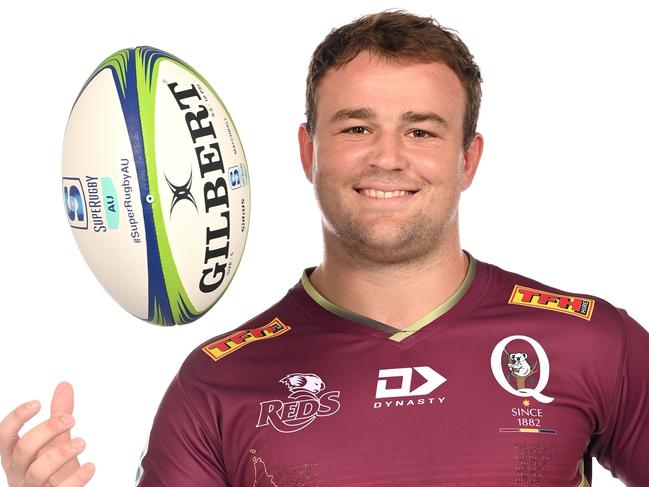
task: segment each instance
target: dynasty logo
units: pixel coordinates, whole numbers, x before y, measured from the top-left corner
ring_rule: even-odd
[[[258,328],[246,330],[241,330],[228,335],[209,344],[203,347],[202,350],[215,361],[216,361],[253,342],[273,338],[282,334],[292,329],[283,323],[279,318],[275,318],[268,324]]]
[[[595,303],[595,299],[557,294],[517,285],[515,285],[508,303],[513,304],[551,310],[568,314],[590,321],[593,311]]]
[[[260,403],[260,412],[257,427],[263,427],[270,424],[278,431],[282,433],[293,433],[301,430],[310,424],[318,417],[324,417],[334,415],[340,408],[340,391],[332,391],[324,392],[325,384],[323,380],[315,374],[309,373],[291,373],[278,381],[289,389],[288,401],[274,400],[265,401]]]
[[[433,404],[442,404],[446,397],[429,397],[431,393],[445,382],[446,378],[428,366],[385,369],[381,369],[378,374],[378,378],[375,397],[378,401],[374,402],[374,409],[407,406],[417,406]],[[413,388],[414,382],[419,384]]]

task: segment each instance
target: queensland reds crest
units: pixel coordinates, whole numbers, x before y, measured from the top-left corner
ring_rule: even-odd
[[[538,341],[530,337],[522,335],[512,335],[503,339],[494,347],[491,357],[491,366],[494,377],[500,386],[509,393],[520,397],[532,397],[542,403],[551,403],[555,398],[547,396],[542,393],[549,381],[550,369],[549,359],[545,351]]]
[[[340,395],[340,391],[332,391],[324,392],[325,384],[323,380],[315,374],[309,373],[291,373],[278,381],[283,384],[289,389],[288,401],[274,400],[265,401],[260,403],[260,412],[257,427],[262,427],[270,424],[278,431],[284,433],[291,433],[299,431],[309,425],[318,417],[330,416],[336,413],[340,408],[340,403],[337,399]]]

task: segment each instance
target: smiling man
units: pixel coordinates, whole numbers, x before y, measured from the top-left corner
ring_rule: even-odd
[[[482,154],[483,138],[476,131],[481,92],[480,70],[460,38],[431,20],[397,11],[367,16],[331,32],[314,52],[307,80],[307,120],[298,131],[302,167],[313,188],[322,213],[324,256],[321,265],[307,271],[282,300],[232,333],[210,340],[189,356],[161,403],[144,460],[140,486],[350,486],[385,485],[522,486],[582,487],[590,485],[592,456],[630,486],[649,485],[649,334],[622,311],[597,298],[562,291],[478,261],[461,249],[458,222],[459,195],[470,186]]]
[[[313,106],[308,106],[307,121],[299,130],[302,163],[307,177],[313,184],[322,213],[325,250],[324,262],[310,275],[311,284],[332,302],[380,322],[402,329],[443,302],[459,287],[467,272],[469,258],[460,249],[458,223],[459,194],[471,184],[482,152],[482,136],[475,133],[475,118],[472,113],[468,137],[463,136],[467,96],[459,78],[445,62],[439,60],[440,46],[432,40],[427,52],[412,46],[414,59],[403,57],[389,59],[383,54],[365,49],[336,69],[331,67],[319,80],[313,75]],[[479,97],[479,72],[466,51],[465,68],[470,74],[465,81]],[[443,30],[436,34],[449,43],[450,39]],[[317,51],[311,69],[317,70]],[[478,98],[473,105],[477,111]]]
[[[479,69],[462,40],[430,19],[397,11],[367,16],[330,33],[314,52],[307,80],[307,120],[298,131],[302,166],[321,208],[324,245],[323,263],[308,270],[279,302],[233,332],[205,342],[190,355],[171,384],[159,408],[139,476],[138,487],[295,486],[345,487],[379,485],[400,486],[589,487],[592,456],[630,486],[649,486],[649,334],[622,311],[598,298],[559,290],[477,260],[461,249],[458,222],[459,195],[471,185],[482,153],[483,139],[476,131],[481,92]],[[11,465],[11,450],[5,446],[3,465]],[[30,465],[22,459],[21,472]]]

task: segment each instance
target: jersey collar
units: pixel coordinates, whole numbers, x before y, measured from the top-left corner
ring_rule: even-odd
[[[466,274],[461,284],[451,296],[441,304],[413,323],[403,329],[399,329],[341,307],[329,301],[317,291],[310,281],[309,276],[315,268],[309,268],[304,270],[301,279],[302,286],[310,298],[321,307],[334,314],[344,319],[368,326],[390,334],[389,340],[400,342],[404,339],[440,317],[452,308],[466,293],[470,287],[475,275],[476,269],[476,260],[467,252],[469,259],[469,266]]]

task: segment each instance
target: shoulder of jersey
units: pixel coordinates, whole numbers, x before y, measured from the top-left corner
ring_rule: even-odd
[[[292,326],[282,317],[286,314],[281,311],[286,309],[285,302],[287,295],[283,299],[237,328],[212,338],[206,341],[194,349],[185,362],[183,369],[193,364],[203,367],[210,364],[231,362],[234,357],[236,361],[246,360],[249,353],[261,344],[275,342],[292,331]]]
[[[621,316],[620,310],[605,300],[588,294],[568,292],[549,286],[524,276],[501,269],[496,266],[488,264],[491,268],[490,287],[490,297],[520,310],[525,308],[534,314],[538,313],[547,314],[557,319],[584,325],[596,325],[612,323],[617,328],[620,322]]]

